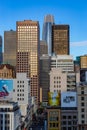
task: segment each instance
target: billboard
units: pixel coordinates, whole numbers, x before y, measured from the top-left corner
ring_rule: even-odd
[[[49,92],[48,95],[48,104],[51,106],[59,106],[60,104],[60,93],[56,92]]]
[[[77,96],[76,92],[62,92],[61,95],[61,107],[77,107],[77,97],[76,94]]]
[[[0,99],[12,99],[13,87],[13,80],[6,80],[8,79],[4,80],[0,79]]]

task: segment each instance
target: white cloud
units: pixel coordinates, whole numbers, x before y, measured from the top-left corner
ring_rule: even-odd
[[[70,46],[74,47],[75,46],[87,46],[87,41],[83,41],[79,42],[72,42],[71,41]]]

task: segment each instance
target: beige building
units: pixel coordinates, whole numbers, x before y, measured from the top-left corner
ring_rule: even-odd
[[[50,92],[62,92],[67,90],[67,74],[61,71],[63,70],[59,68],[52,68],[50,72]]]
[[[39,23],[36,21],[29,20],[25,20],[23,21],[17,21],[16,25],[17,35],[17,70],[18,74],[20,71],[20,73],[22,72],[27,73],[27,78],[31,77],[31,96],[35,96],[38,104],[39,98]]]
[[[81,69],[85,69],[86,68],[87,70],[87,55],[83,55],[85,56],[81,56],[80,59],[80,67]]]
[[[77,87],[77,91],[78,105],[78,129],[81,130],[86,130],[87,128],[87,84],[80,83]]]
[[[47,119],[48,123],[48,130],[61,130],[61,113],[60,115],[61,111],[60,113],[60,108],[56,107],[48,107],[47,110],[48,115]]]
[[[15,78],[15,70],[13,66],[9,64],[1,64],[0,67],[0,78],[4,78],[9,79]]]
[[[59,92],[70,91],[76,91],[76,87],[77,83],[81,82],[80,81],[80,74],[78,73],[70,72],[66,73],[68,72],[63,72],[61,68],[52,68],[50,72],[50,92],[57,92],[61,91]]]

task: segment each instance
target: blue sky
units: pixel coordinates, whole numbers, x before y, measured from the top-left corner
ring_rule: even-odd
[[[16,30],[16,21],[18,21],[28,19],[39,21],[40,25],[40,38],[42,33],[42,28],[44,17],[45,15],[50,14],[54,15],[55,23],[58,24],[69,24],[70,26],[70,54],[74,56],[74,58],[77,56],[87,54],[87,1],[85,0],[1,0],[0,3],[0,35],[4,36],[3,35],[4,31],[10,30],[11,29]]]

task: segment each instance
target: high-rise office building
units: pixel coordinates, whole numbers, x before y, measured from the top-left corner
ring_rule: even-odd
[[[69,53],[69,25],[52,25],[52,53],[54,53],[58,55],[62,55],[66,54],[67,56]]]
[[[17,72],[20,73],[18,72],[22,73],[21,72],[27,73],[27,78],[30,78],[31,80],[31,96],[35,96],[38,104],[39,98],[39,23],[36,21],[29,20],[25,20],[23,21],[17,21],[16,27],[17,31]]]
[[[50,68],[50,56],[46,55],[44,55],[40,57],[40,86],[42,89],[42,101],[43,103],[47,103],[48,101],[48,95],[50,83],[50,74],[49,76]]]
[[[54,17],[51,15],[47,15],[46,17],[45,15],[43,27],[42,38],[43,41],[47,41],[46,42],[48,46],[48,55],[50,56],[52,53],[52,35],[51,37],[52,33],[52,26],[54,23]]]
[[[2,37],[0,35],[0,65],[3,61],[2,50]]]
[[[42,56],[44,54],[48,54],[48,47],[45,41],[40,40],[40,56]]]
[[[9,31],[5,31],[4,34],[4,53],[3,60],[5,64],[10,64],[14,66],[16,66],[16,31],[11,30]]]

